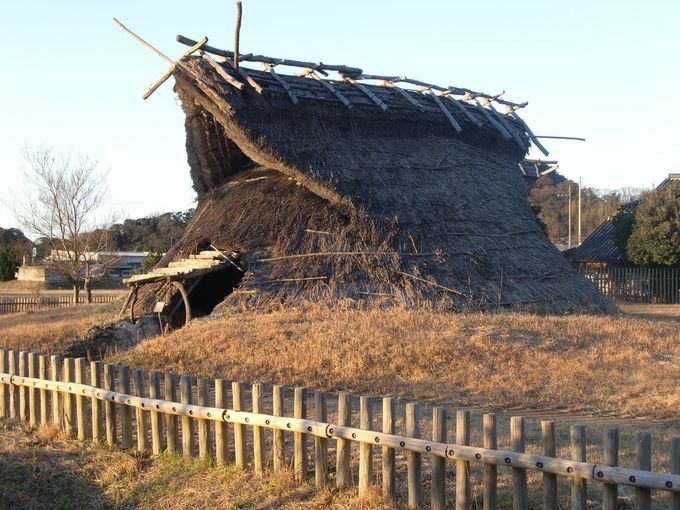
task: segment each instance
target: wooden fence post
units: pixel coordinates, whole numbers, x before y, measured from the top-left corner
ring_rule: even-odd
[[[385,498],[392,499],[395,497],[395,482],[396,476],[395,449],[390,447],[382,446],[382,493]],[[383,423],[382,430],[383,433],[392,434],[396,434],[396,423],[395,418],[396,412],[395,405],[395,401],[393,397],[383,397],[382,414],[382,419]]]
[[[285,436],[283,430],[274,430],[272,439],[273,447],[273,464],[274,472],[277,472],[281,470],[285,467]],[[272,390],[273,416],[281,417],[284,416],[284,387],[279,385],[275,385]]]
[[[22,421],[28,421],[29,416],[28,409],[28,396],[27,387],[23,385],[19,385],[19,419]],[[23,378],[28,376],[28,353],[24,351],[19,351],[19,376]]]
[[[123,403],[120,410],[121,422],[121,448],[126,449],[132,447],[132,418],[131,413],[132,409]],[[118,367],[119,377],[119,391],[124,394],[129,395],[131,394],[130,385],[130,371],[128,365],[121,365]]]
[[[179,439],[178,430],[178,421],[177,416],[170,414],[165,414],[167,453],[176,453],[178,450]],[[165,373],[164,378],[164,383],[165,399],[173,402],[177,402],[176,377],[173,373]],[[159,429],[163,425],[156,425]]]
[[[513,510],[526,510],[528,506],[527,479],[526,469],[521,468],[512,468],[513,492]],[[525,449],[525,421],[523,417],[513,416],[511,419],[511,447],[512,451],[523,453]]]
[[[40,389],[40,422],[42,426],[46,426],[48,424],[49,406],[49,392],[45,389]],[[38,359],[38,377],[43,380],[48,380],[47,355],[40,355]]]
[[[107,398],[104,405],[105,411],[105,418],[106,438],[108,446],[114,446],[117,440],[116,411],[114,402]],[[104,389],[110,391],[114,391],[114,367],[110,364],[104,364]]]
[[[470,465],[469,461],[461,460],[456,460],[456,510],[468,510],[470,506],[471,493],[469,471]],[[459,410],[456,415],[456,445],[470,446],[470,415],[469,411]]]
[[[264,441],[264,428],[257,426],[253,426],[253,456],[255,473],[261,477],[264,473],[265,458],[264,453],[265,448]],[[258,383],[252,384],[252,407],[253,413],[264,413],[264,386]]]
[[[676,474],[680,474],[680,436],[673,436],[671,439],[671,473]],[[680,493],[674,492],[671,496],[671,510],[680,510]]]
[[[68,437],[74,437],[77,424],[76,423],[76,408],[75,395],[68,393],[64,395],[64,429]],[[71,387],[70,383],[75,382],[74,372],[75,370],[75,360],[71,357],[63,359],[63,376],[66,387]]]
[[[92,437],[93,441],[97,442],[101,441],[103,428],[102,427],[102,419],[103,415],[102,410],[102,402],[97,398],[92,396],[91,405]],[[90,361],[90,372],[91,386],[98,388],[102,388],[101,369],[101,362],[97,361]]]
[[[358,485],[360,497],[366,495],[373,480],[373,448],[371,443],[361,442],[359,446],[359,481]],[[360,428],[366,430],[371,430],[373,425],[373,404],[371,396],[360,396]]]
[[[235,464],[242,469],[246,467],[246,447],[245,426],[242,424],[234,423],[234,448]],[[244,391],[244,386],[242,382],[232,382],[232,399],[233,409],[236,411],[243,411],[245,406]]]
[[[228,462],[228,447],[229,443],[228,434],[228,424],[224,422],[215,422],[215,452],[217,464],[224,467]],[[227,381],[224,379],[215,379],[215,406],[219,408],[226,409],[228,405],[227,402]]]
[[[161,413],[152,409],[150,415],[152,453],[155,455],[160,455],[162,448],[162,428]],[[161,388],[160,373],[156,371],[149,372],[149,393],[151,399],[161,399]],[[189,402],[190,404],[191,392],[191,379],[189,375]],[[190,429],[190,439],[193,439],[193,431]],[[183,436],[187,433],[183,427]]]
[[[421,456],[419,452],[407,451],[407,458],[408,494],[408,509],[420,509],[422,506],[422,473]],[[420,438],[420,407],[418,403],[411,402],[406,404],[405,413],[406,436],[413,438]]]
[[[649,432],[636,432],[636,446],[635,450],[636,454],[636,468],[645,471],[651,471],[652,454],[651,435]],[[651,507],[651,490],[644,488],[636,488],[635,490],[637,506],[641,510],[649,510]]]
[[[193,456],[195,451],[195,444],[193,420],[188,416],[182,416],[182,444],[183,456],[188,457]],[[192,404],[192,375],[185,374],[180,377],[180,398],[182,403]]]
[[[305,480],[307,476],[307,434],[300,432],[294,432],[294,470],[296,481],[301,482]],[[302,419],[306,419],[307,415],[306,396],[306,388],[296,386],[294,394],[294,418]]]
[[[77,428],[77,436],[80,441],[85,441],[89,435],[89,421],[90,415],[87,409],[87,398],[80,393],[76,398]],[[79,384],[86,384],[87,380],[86,367],[86,359],[81,357],[74,360],[75,366],[75,382]]]
[[[497,466],[493,464],[484,464],[483,481],[483,506],[484,510],[496,510],[497,506]],[[497,449],[497,422],[495,413],[488,413],[483,415],[483,447],[489,449]]]
[[[555,474],[543,472],[543,510],[557,510],[557,477]],[[556,457],[555,429],[555,425],[553,421],[545,420],[541,422],[541,430],[543,451],[543,455],[550,457]]]
[[[29,411],[29,422],[30,426],[37,426],[40,420],[39,413],[39,395],[38,390],[34,387],[28,387]],[[38,357],[36,353],[30,352],[28,355],[28,377],[33,378],[37,378],[38,372]]]
[[[445,478],[446,460],[447,459],[432,455],[432,461],[431,506],[432,510],[441,510],[445,508],[446,498]],[[432,412],[432,439],[436,442],[447,443],[447,409],[443,407],[433,407]]]
[[[618,466],[619,438],[619,428],[609,428],[604,431],[603,444],[604,442],[604,465],[615,467]],[[603,483],[603,501],[602,506],[603,510],[616,510],[618,506],[618,486],[614,483]]]
[[[572,460],[586,462],[586,430],[584,425],[572,425],[570,429],[571,443],[571,452]],[[587,506],[587,483],[584,478],[573,476],[572,479],[571,505],[572,510],[586,510]]]
[[[328,468],[328,439],[317,436],[315,436],[315,482],[317,489],[325,486],[327,478]],[[318,422],[327,422],[327,405],[326,394],[319,390],[314,391],[314,419]]]
[[[10,383],[9,392],[9,417],[16,420],[19,416],[19,386]],[[18,375],[19,356],[17,350],[10,350],[8,354],[8,363],[9,373],[12,375]]]
[[[138,451],[143,452],[148,448],[147,433],[146,416],[143,409],[137,407],[135,410],[136,424],[137,446]],[[144,378],[142,370],[136,368],[133,372],[133,380],[134,392],[136,396],[144,398],[145,397],[144,384]]]
[[[57,427],[62,428],[62,399],[59,391],[55,389],[52,392],[51,398],[52,404],[52,421]],[[57,382],[61,381],[62,377],[61,371],[62,365],[62,361],[60,355],[51,355],[50,359],[51,373],[51,377],[52,381]]]
[[[4,383],[0,385],[0,417],[9,417],[9,385]],[[9,360],[8,351],[5,349],[0,349],[0,373],[9,373],[9,366],[8,368]]]
[[[350,460],[351,446],[349,440],[338,438],[336,441],[336,485],[341,488],[348,487],[351,485],[351,475]],[[338,392],[338,425],[343,426],[351,426],[351,397],[349,393],[345,392]]]
[[[204,419],[198,419],[198,435],[199,457],[203,459],[207,458],[211,455],[209,437],[209,421]],[[197,404],[200,406],[209,406],[209,383],[207,378],[199,378],[196,380],[197,394]]]

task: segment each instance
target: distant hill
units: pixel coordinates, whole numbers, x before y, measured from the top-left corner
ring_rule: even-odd
[[[113,225],[109,230],[111,234],[112,249],[123,251],[142,251],[167,252],[171,245],[178,241],[183,234],[187,224],[195,210],[191,209],[186,211],[162,213],[136,219],[126,219],[121,223]]]
[[[16,228],[4,228],[0,227],[0,246],[10,248],[17,254],[19,258],[30,255],[33,244],[30,239],[27,238],[22,231]]]

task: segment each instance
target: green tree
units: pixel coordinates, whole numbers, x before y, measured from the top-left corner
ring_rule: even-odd
[[[612,219],[612,239],[614,243],[621,252],[627,253],[627,245],[635,224],[635,213],[629,210],[620,210]]]
[[[646,193],[642,198],[635,212],[635,224],[627,244],[627,250],[628,258],[633,262],[640,265],[653,264],[672,266],[680,264],[680,183],[676,183],[661,190],[657,190]]]
[[[19,265],[19,258],[15,250],[5,245],[0,245],[0,281],[6,281],[14,279],[17,266]]]
[[[147,273],[161,260],[162,256],[162,252],[155,252],[153,251],[148,253],[147,257],[143,260],[140,269],[140,273]]]

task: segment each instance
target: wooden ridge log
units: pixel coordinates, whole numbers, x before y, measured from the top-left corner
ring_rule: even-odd
[[[430,95],[433,99],[437,105],[445,115],[456,132],[458,133],[462,132],[462,128],[458,122],[455,119],[448,109],[434,91],[431,91]]]
[[[145,100],[153,94],[173,73],[178,65],[177,62],[173,62],[173,64],[143,93],[142,98]],[[208,42],[208,36],[204,37],[180,56],[176,61],[180,61],[203,47]]]
[[[216,71],[226,82],[239,90],[243,90],[244,86],[242,83],[225,71],[223,67],[219,63],[214,60],[205,52],[202,57],[208,64],[216,70]],[[212,255],[209,260],[213,259]],[[197,256],[196,259],[200,260]]]

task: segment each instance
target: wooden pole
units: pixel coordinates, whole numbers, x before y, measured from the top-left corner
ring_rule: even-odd
[[[146,415],[143,409],[139,408],[135,408],[137,447],[138,451],[143,452],[148,448],[147,434]],[[143,398],[145,397],[144,384],[144,378],[142,370],[136,368],[133,372],[133,382],[135,395]]]
[[[676,474],[676,475],[680,474],[680,436],[673,436],[671,439],[671,473]],[[680,493],[676,492],[671,495],[671,510],[680,510]]]
[[[215,422],[215,451],[216,461],[219,466],[226,466],[229,460],[228,453],[228,446],[229,442],[228,433],[228,428],[227,423],[221,422]],[[227,394],[228,382],[224,379],[215,379],[215,406],[219,408],[228,408]]]
[[[9,385],[4,383],[0,385],[0,417],[4,418],[9,416]],[[0,373],[9,373],[9,355],[7,349],[0,349]]]
[[[236,7],[237,11],[235,31],[234,56],[234,68],[237,72],[239,69],[239,53],[240,33],[242,14],[242,6],[241,1],[237,1]]]
[[[317,488],[325,487],[326,483],[328,470],[328,439],[317,436],[314,437],[315,446],[315,484]],[[314,391],[314,419],[319,422],[327,422],[327,407],[326,394],[319,390]]]
[[[45,427],[48,423],[49,409],[49,392],[45,389],[40,389],[40,424]],[[48,380],[47,355],[40,355],[38,359],[38,377],[44,380]]]
[[[132,447],[132,426],[131,409],[129,406],[123,405],[120,410],[121,430],[121,448],[126,449]],[[130,384],[130,371],[128,366],[124,365],[118,366],[119,378],[118,384],[120,393],[131,395]]]
[[[29,406],[29,422],[30,426],[37,426],[40,420],[39,413],[39,397],[38,390],[34,387],[30,387],[28,392]],[[38,357],[36,353],[30,352],[28,355],[28,376],[34,378],[38,375]]]
[[[573,425],[570,427],[571,447],[571,458],[575,461],[586,462],[586,430],[584,425]],[[577,476],[572,476],[571,507],[572,510],[586,510],[587,506],[587,484],[585,478]]]
[[[162,428],[161,413],[152,409],[150,416],[152,453],[155,455],[160,455],[162,448]],[[161,382],[160,373],[156,371],[149,372],[149,388],[150,398],[155,399],[161,399]]]
[[[496,510],[497,506],[497,466],[492,464],[484,464],[483,481],[483,500],[484,510]],[[483,447],[490,449],[497,449],[497,421],[495,413],[488,413],[483,415]]]
[[[195,443],[193,421],[190,416],[182,416],[182,452],[185,457],[190,457],[194,455],[195,447]],[[180,398],[182,403],[188,404],[192,404],[192,375],[185,374],[180,377]]]
[[[103,433],[102,422],[102,402],[94,396],[91,399],[91,406],[92,438],[95,443],[101,441]],[[97,388],[102,388],[101,367],[101,362],[97,361],[90,361],[90,385]]]
[[[307,435],[301,432],[294,432],[294,467],[295,477],[298,482],[304,481],[307,476]],[[306,388],[296,386],[294,394],[294,418],[302,419],[306,419],[307,412],[306,405]]]
[[[408,509],[420,509],[422,506],[422,477],[421,454],[408,450],[407,455],[408,498]],[[406,404],[405,413],[406,437],[415,438],[420,438],[420,407],[418,403],[412,402]]]
[[[543,474],[543,510],[555,510],[558,508],[557,495],[557,475],[545,472]],[[541,421],[541,427],[543,454],[548,457],[556,457],[555,426],[554,421]]]
[[[351,446],[348,440],[338,438],[336,444],[336,485],[340,488],[349,487],[351,484],[351,477],[350,460]],[[343,426],[351,426],[351,397],[349,393],[345,392],[338,392],[338,425]]]
[[[60,392],[55,389],[52,392],[52,421],[59,429],[62,425],[61,399]],[[61,381],[61,375],[62,361],[60,356],[56,355],[51,355],[50,359],[51,373],[51,379],[55,382]],[[11,369],[11,363],[12,359],[10,356],[10,371]],[[10,351],[11,354],[14,351]]]
[[[115,405],[113,401],[106,400],[105,405],[105,423],[107,443],[110,446],[115,446],[117,438]],[[114,391],[114,367],[110,364],[106,364],[104,367],[104,388],[107,390]]]
[[[246,468],[246,444],[246,432],[244,424],[234,423],[234,456],[236,466],[242,469]],[[245,406],[244,390],[244,386],[242,382],[232,382],[232,403],[234,411],[239,411],[244,410]]]
[[[285,468],[285,441],[284,432],[281,430],[274,430],[272,439],[273,447],[273,464],[274,472],[277,472]],[[279,385],[275,385],[272,390],[273,416],[280,417],[284,415],[284,388]]]
[[[469,472],[470,466],[470,462],[463,460],[456,460],[456,510],[468,510],[470,506],[471,493]],[[466,446],[470,445],[470,415],[469,411],[459,410],[456,416],[456,445],[461,445]]]
[[[369,443],[361,442],[359,446],[359,497],[366,496],[373,479],[373,458],[372,452],[373,446]],[[366,430],[372,430],[373,414],[373,405],[371,397],[367,396],[360,396],[360,428]]]
[[[199,456],[202,460],[211,456],[209,437],[209,421],[204,419],[198,419],[198,434]],[[198,378],[196,382],[197,390],[197,403],[201,406],[209,406],[209,383],[207,378]]]
[[[9,415],[11,419],[17,419],[19,416],[19,386],[11,384],[9,388]],[[8,353],[8,373],[11,375],[17,375],[18,373],[19,356],[17,350],[10,350]]]
[[[74,437],[74,433],[76,426],[76,407],[75,396],[72,394],[64,395],[64,428],[65,432],[68,437]],[[69,384],[75,382],[74,373],[74,358],[65,358],[63,361],[63,375],[64,381],[68,388]]]
[[[512,467],[513,494],[513,510],[525,510],[528,508],[527,475],[525,469]],[[511,419],[511,451],[523,453],[525,449],[525,421],[523,417],[513,416]]]
[[[28,421],[29,417],[28,406],[28,388],[22,385],[19,388],[19,419],[22,421]],[[24,351],[19,351],[19,376],[28,377],[28,353]]]
[[[177,452],[179,443],[178,424],[177,416],[165,413],[166,429],[166,434],[167,452],[173,454]],[[176,377],[173,373],[164,373],[164,385],[165,399],[169,401],[176,402],[177,400]]]
[[[431,504],[432,510],[441,510],[445,508],[446,496],[445,480],[446,460],[447,459],[433,455],[431,460],[432,464]],[[447,443],[447,410],[443,407],[433,407],[432,412],[432,425],[433,429],[432,436],[433,441]]]
[[[169,64],[174,64],[174,62],[168,57],[154,47],[143,39],[134,33],[126,27],[115,18],[112,18],[113,22],[123,30],[148,49],[164,60]]]
[[[84,441],[90,436],[90,420],[91,416],[87,407],[87,397],[83,395],[77,395],[76,400],[77,426],[77,436],[79,441]],[[86,362],[85,358],[80,357],[80,358],[75,359],[75,382],[79,384],[87,384]]]
[[[619,428],[609,428],[604,431],[604,436],[603,440],[604,446],[604,465],[615,467],[618,466],[619,440]],[[603,495],[602,510],[616,510],[618,506],[618,488],[617,484],[611,483],[603,483]]]
[[[260,476],[264,475],[265,455],[264,432],[263,427],[253,426],[253,449],[254,469],[256,474]],[[252,407],[253,413],[264,413],[264,385],[255,382],[252,387]]]
[[[636,432],[636,446],[635,450],[636,454],[636,468],[645,471],[651,471],[652,452],[651,435],[649,432]],[[636,488],[635,491],[637,506],[641,510],[649,510],[651,507],[651,490],[644,488]]]
[[[389,500],[395,498],[395,482],[396,476],[395,449],[387,446],[382,446],[382,491],[383,497]],[[396,414],[395,401],[393,397],[383,397],[382,414],[382,422],[383,420],[382,432],[388,434],[396,434],[396,427],[395,416]]]

